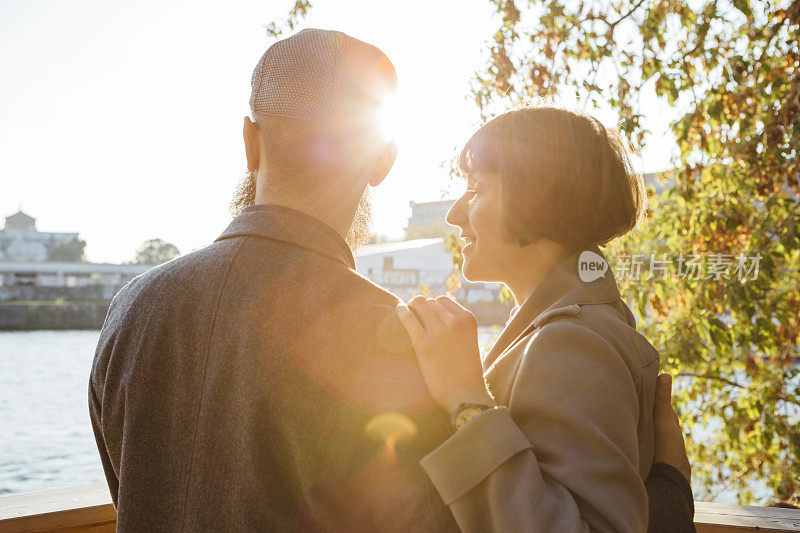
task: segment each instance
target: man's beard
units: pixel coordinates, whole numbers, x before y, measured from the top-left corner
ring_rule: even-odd
[[[366,189],[360,199],[354,217],[353,222],[348,231],[345,241],[354,254],[360,246],[368,243],[371,237],[371,229],[370,227],[372,215],[372,206],[369,189]]]
[[[368,188],[360,199],[351,225],[345,238],[346,243],[354,253],[362,245],[368,243],[371,237],[370,227],[372,212],[372,205]],[[245,208],[255,204],[256,190],[256,172],[248,171],[242,180],[237,185],[230,206],[231,213],[235,217],[240,215]]]
[[[245,175],[237,185],[234,191],[234,195],[229,207],[234,218],[240,215],[245,208],[255,204],[256,190],[256,172],[247,171]]]

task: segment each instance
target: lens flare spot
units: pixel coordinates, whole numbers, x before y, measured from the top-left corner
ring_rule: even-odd
[[[410,439],[417,435],[418,431],[417,425],[406,415],[399,413],[388,412],[379,414],[370,419],[365,426],[364,430],[367,436],[372,439],[383,443],[388,450],[394,450],[396,444],[404,440]]]

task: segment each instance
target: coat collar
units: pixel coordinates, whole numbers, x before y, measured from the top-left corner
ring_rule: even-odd
[[[329,226],[307,214],[284,206],[269,204],[257,204],[245,208],[240,215],[235,218],[226,229],[215,241],[240,236],[252,236],[281,241],[293,244],[321,254],[343,263],[351,269],[355,269],[355,263],[352,252],[341,236]]]
[[[604,276],[586,283],[580,279],[578,268],[580,255],[585,251],[580,250],[556,265],[553,269],[516,311],[484,360],[484,368],[489,368],[506,350],[531,331],[532,325],[537,316],[552,310],[572,305],[581,305],[607,303],[619,300],[620,294],[609,265]],[[597,246],[586,250],[605,258]]]

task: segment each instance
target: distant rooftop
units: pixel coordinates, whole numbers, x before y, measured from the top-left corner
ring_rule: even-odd
[[[35,230],[35,218],[25,213],[21,210],[17,210],[19,211],[5,218],[5,229]]]
[[[443,200],[428,202],[418,202],[410,201],[409,204],[412,208],[417,207],[429,207],[427,206],[433,207],[448,206],[454,203],[455,199],[447,199]]]
[[[356,256],[361,257],[405,250],[421,248],[427,246],[437,244],[443,244],[444,238],[430,238],[428,239],[418,239],[367,245],[361,246],[358,250]]]

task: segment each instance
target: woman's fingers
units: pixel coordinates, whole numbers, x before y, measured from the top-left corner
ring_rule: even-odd
[[[412,341],[416,345],[425,337],[426,333],[423,327],[415,315],[411,311],[406,304],[401,303],[396,306],[395,311],[399,319],[407,331]]]
[[[476,383],[482,384],[482,369],[477,339],[477,329],[473,315],[465,310],[458,314],[452,312],[444,303],[419,296],[414,298],[406,305],[397,306],[396,313],[411,337],[418,363],[426,384],[432,396],[438,404],[448,409],[454,407],[453,402],[474,401],[468,393]]]
[[[435,299],[428,298],[418,295],[411,299],[407,305],[397,306],[397,312],[402,322],[412,337],[412,341],[416,344],[428,337],[437,337],[450,328],[464,326],[470,326],[474,321],[473,314],[449,298],[441,296]]]
[[[440,305],[448,310],[455,319],[455,323],[460,326],[467,328],[477,328],[477,322],[473,313],[450,298],[445,296],[439,296],[436,300]]]
[[[662,373],[657,378],[654,411],[654,425],[655,443],[654,460],[673,466],[683,474],[687,481],[691,481],[691,466],[688,460],[683,432],[677,415],[673,407],[671,398],[672,378],[670,374]]]
[[[422,326],[428,333],[430,333],[441,327],[441,321],[425,297],[420,296],[416,296],[409,301],[408,306],[417,315]]]
[[[453,316],[453,314],[444,306],[438,302],[438,299],[428,299],[427,303],[434,312],[438,318],[440,322],[445,325],[449,324]]]
[[[450,298],[446,296],[440,296],[435,299],[439,303],[451,312],[456,314],[467,311],[468,313],[468,310]]]
[[[667,373],[658,374],[655,396],[655,404],[660,407],[668,409],[672,409],[671,397],[672,393],[672,376]]]

